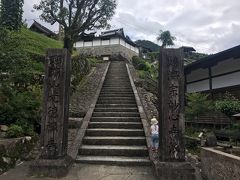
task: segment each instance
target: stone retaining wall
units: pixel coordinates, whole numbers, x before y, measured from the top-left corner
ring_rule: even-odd
[[[15,166],[19,161],[24,160],[31,160],[32,158],[30,154],[28,153],[32,150],[36,143],[38,138],[36,137],[23,137],[21,138],[1,139],[0,140],[0,174]]]
[[[110,45],[112,46],[107,45],[109,46],[105,46],[87,47],[78,47],[77,50],[79,52],[82,54],[92,55],[97,56],[108,56],[117,55],[121,55],[126,58],[126,59],[131,60],[133,56],[137,56],[139,55],[135,52],[121,45]]]
[[[240,157],[225,153],[221,151],[213,149],[214,148],[202,148],[201,151],[201,158],[203,174],[204,177],[209,180],[239,180],[240,174]]]

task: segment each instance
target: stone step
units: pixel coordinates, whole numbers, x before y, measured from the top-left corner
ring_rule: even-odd
[[[127,83],[125,82],[129,83],[130,81],[128,77],[126,76],[116,77],[118,76],[112,77],[114,76],[110,77],[107,77],[104,82],[105,83],[118,83],[116,82]]]
[[[94,112],[92,115],[92,117],[140,117],[139,113],[137,112]]]
[[[75,163],[81,163],[98,164],[114,165],[125,166],[150,166],[151,164],[151,163],[148,157],[135,157],[117,156],[77,156]]]
[[[133,91],[125,91],[117,90],[111,91],[107,90],[109,91],[101,91],[101,94],[129,94],[127,95],[131,94],[134,95]]]
[[[103,84],[103,88],[104,87],[106,86],[110,88],[117,87],[127,88],[131,87],[131,84],[129,83],[105,83],[107,84]]]
[[[143,129],[107,129],[99,128],[96,128],[92,129],[87,129],[86,131],[86,135],[89,136],[144,136],[145,134]]]
[[[134,96],[130,97],[101,97],[101,96],[97,99],[100,100],[135,100],[135,97]]]
[[[148,151],[147,146],[133,146],[113,145],[82,145],[80,149],[79,150],[79,154],[82,155],[92,155],[111,156],[137,156],[144,157],[148,156]]]
[[[91,122],[141,122],[141,121],[140,117],[92,117],[91,120]]]
[[[123,93],[102,93],[98,96],[101,97],[135,97],[133,93],[127,93],[129,94]]]
[[[122,80],[113,79],[109,80],[108,80],[103,83],[103,87],[105,85],[119,85],[117,86],[126,85],[131,85],[130,81],[126,79]]]
[[[118,88],[103,88],[102,87],[101,92],[125,92],[123,93],[133,92],[131,88],[126,88],[124,89],[120,87]]]
[[[97,104],[96,103],[95,108],[134,108],[138,106],[135,104]]]
[[[134,100],[122,100],[124,99],[120,100],[101,100],[101,99],[96,102],[99,104],[136,104],[136,101]]]
[[[138,112],[138,109],[136,108],[96,108],[95,107],[94,112]]]
[[[111,91],[111,89],[115,90],[119,90],[120,87],[122,91],[123,90],[132,90],[131,86],[125,86],[125,87],[120,85],[115,87],[110,86],[106,87],[103,86],[102,89],[110,89]]]
[[[142,123],[138,122],[89,122],[88,128],[115,128],[122,129],[120,128],[127,129],[125,128],[134,129],[139,129],[143,128]]]
[[[87,136],[83,138],[83,144],[90,145],[146,145],[146,140],[144,136],[129,137],[121,136]]]

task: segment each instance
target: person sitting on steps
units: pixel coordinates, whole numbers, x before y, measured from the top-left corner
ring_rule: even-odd
[[[151,119],[151,128],[150,126],[151,131],[150,132],[151,134],[152,150],[157,152],[158,151],[159,139],[159,128],[157,119],[154,117]]]

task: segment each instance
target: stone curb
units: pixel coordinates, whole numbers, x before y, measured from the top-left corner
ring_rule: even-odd
[[[150,124],[148,123],[146,114],[144,110],[144,108],[142,104],[136,87],[133,81],[133,79],[130,71],[129,68],[128,64],[126,64],[127,70],[131,84],[135,97],[139,112],[140,116],[143,126],[145,134],[148,150],[150,159],[152,163],[152,165],[154,165],[153,163],[155,159],[154,157],[157,156],[150,150],[151,144],[151,138],[150,131],[149,127],[150,129]]]

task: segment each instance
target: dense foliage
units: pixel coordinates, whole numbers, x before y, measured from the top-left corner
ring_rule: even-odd
[[[8,128],[7,133],[7,137],[11,138],[15,138],[20,137],[24,135],[24,132],[22,127],[17,125],[12,125]]]
[[[132,63],[136,70],[138,70],[140,77],[140,78],[144,79],[146,77],[144,76],[149,76],[155,80],[157,78],[158,74],[157,68],[156,65],[153,64],[149,62],[149,61],[139,57],[135,56],[132,59]]]
[[[230,117],[235,114],[240,113],[240,100],[239,100],[230,94],[228,93],[226,93],[223,98],[222,100],[219,100],[215,102],[216,109],[221,112],[228,116],[229,117]]]
[[[195,93],[188,93],[190,94],[186,94],[187,104],[185,112],[187,120],[193,120],[194,118],[195,117],[201,115],[210,111],[213,109],[213,105],[211,101],[209,99],[208,101],[208,96],[207,94]]]
[[[20,126],[23,130],[25,135],[32,135],[34,126],[35,128],[39,127],[42,96],[42,88],[44,69],[42,60],[44,59],[45,48],[50,48],[61,47],[61,43],[50,39],[42,35],[37,34],[25,29],[18,32],[5,29],[0,29],[0,39],[1,37],[0,46],[0,124],[4,124],[9,125],[14,124]],[[15,127],[10,131],[11,133],[16,130],[16,134],[18,134],[18,128]]]
[[[22,11],[24,1],[22,0],[1,0],[0,17],[0,27],[2,27],[6,28],[10,30],[20,30],[20,29],[22,25],[22,19],[23,9]]]

